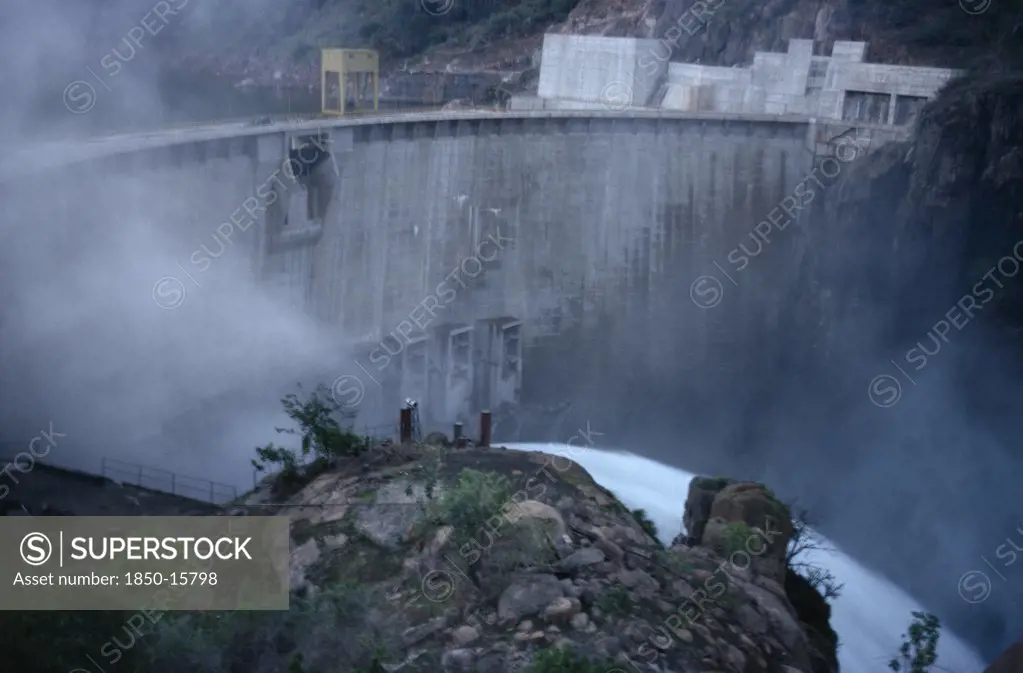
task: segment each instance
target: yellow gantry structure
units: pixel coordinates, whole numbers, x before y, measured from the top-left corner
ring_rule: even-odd
[[[350,82],[353,90],[354,112],[362,111],[361,104],[365,90],[371,81],[373,110],[378,112],[379,98],[379,56],[377,51],[362,49],[321,49],[321,105],[323,115],[346,115],[346,104]],[[336,86],[336,106],[331,105],[335,100],[331,86]]]

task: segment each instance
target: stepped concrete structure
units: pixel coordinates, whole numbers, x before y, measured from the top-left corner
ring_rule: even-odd
[[[4,155],[0,176],[8,250],[37,245],[42,232],[70,232],[53,242],[55,253],[110,242],[89,257],[113,271],[133,266],[137,253],[123,243],[142,229],[161,232],[175,256],[129,294],[147,299],[137,310],[158,312],[215,290],[206,279],[230,270],[258,284],[276,300],[298,308],[335,332],[339,349],[356,353],[349,373],[366,392],[359,413],[389,420],[406,396],[428,401],[422,412],[425,423],[472,422],[480,410],[531,401],[578,399],[579,387],[597,390],[608,405],[627,390],[611,382],[638,379],[653,387],[683,375],[706,382],[707,395],[743,395],[743,382],[765,366],[781,298],[794,280],[803,209],[812,191],[818,199],[848,164],[880,144],[904,136],[902,129],[866,124],[823,124],[795,115],[591,111],[420,114],[263,125],[234,123],[80,142],[55,142]],[[73,269],[55,265],[46,275],[76,284]],[[127,294],[124,278],[109,285]],[[114,320],[98,313],[81,319]]]
[[[719,67],[669,61],[674,46],[669,41],[554,34],[547,34],[544,41],[537,97],[513,97],[515,109],[603,109],[617,111],[639,108],[730,113],[795,114],[825,120],[880,123],[890,125],[908,125],[919,110],[956,72],[949,69],[892,65],[865,62],[868,43],[835,41],[830,56],[814,55],[814,41],[790,39],[787,53],[757,52],[749,67]]]

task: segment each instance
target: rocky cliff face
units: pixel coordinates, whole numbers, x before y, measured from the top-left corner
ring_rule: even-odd
[[[992,17],[1005,8],[993,7],[990,12],[969,16],[954,2],[921,8],[921,0],[901,0],[895,3],[876,0],[545,0],[509,0],[491,3],[464,3],[435,0],[383,0],[377,4],[353,0],[298,0],[288,3],[263,2],[254,4],[231,0],[208,7],[182,2],[182,20],[153,44],[170,67],[216,73],[260,83],[318,85],[317,49],[323,46],[379,49],[388,72],[520,72],[527,70],[545,32],[657,38],[669,37],[673,60],[718,65],[749,64],[755,51],[785,51],[789,38],[815,39],[820,54],[829,53],[833,40],[861,40],[871,42],[871,57],[884,62],[963,65],[958,57],[963,25],[974,42],[978,33],[986,44],[998,41],[998,22]],[[111,33],[100,40],[104,48],[120,39],[120,24],[151,8],[137,0],[124,0],[117,6],[124,19],[108,8],[90,10],[98,27]],[[929,20],[921,30],[920,17],[925,13]]]
[[[756,51],[786,51],[788,39],[815,39],[816,54],[829,55],[834,40],[868,41],[870,61],[960,68],[974,59],[1005,60],[1023,49],[1023,28],[1019,9],[1011,3],[969,2],[929,3],[924,0],[770,0],[766,3],[755,0],[581,0],[566,22],[555,30],[566,33],[667,39],[671,46],[671,61],[699,62],[706,65],[740,65],[749,63]]]
[[[706,504],[685,514],[698,537],[665,549],[642,513],[632,513],[569,458],[497,449],[445,449],[438,446],[386,446],[372,452],[373,460],[321,473],[304,484],[283,485],[271,477],[240,503],[262,514],[275,513],[291,518],[293,609],[289,615],[266,615],[247,620],[245,630],[221,622],[216,636],[201,643],[182,633],[205,624],[205,616],[184,616],[158,635],[160,651],[170,647],[174,661],[150,660],[148,670],[245,670],[254,672],[291,670],[424,671],[602,671],[616,667],[650,672],[710,670],[749,673],[835,673],[834,643],[824,652],[816,629],[831,630],[806,609],[806,594],[792,600],[784,555],[792,528],[788,510],[761,484],[695,479],[688,500]],[[219,668],[210,667],[210,647],[229,653],[230,661],[217,657]]]
[[[858,519],[844,501],[870,488],[874,518],[827,534],[860,560],[878,568],[945,618],[951,628],[994,656],[1018,635],[1023,616],[1009,593],[1001,592],[984,601],[983,610],[968,610],[953,578],[988,554],[1018,525],[1012,499],[1020,461],[1007,420],[1019,414],[1017,388],[1022,372],[1018,326],[1023,322],[1023,288],[1018,271],[1023,248],[1023,75],[995,71],[954,81],[922,114],[912,141],[892,144],[850,165],[808,214],[801,234],[801,276],[787,305],[787,322],[814,327],[793,333],[792,355],[781,367],[787,373],[759,415],[763,447],[782,440],[786,460],[799,460],[801,473],[841,472],[849,488],[824,493],[807,482],[794,486],[779,476],[778,487],[810,494],[807,501],[822,518],[848,522]],[[879,546],[877,532],[882,512],[892,511],[921,524]],[[804,416],[798,431],[772,432],[796,404]],[[922,549],[935,550],[942,562],[925,571],[912,561]],[[900,474],[907,469],[917,476],[878,490],[879,475]],[[946,545],[939,541],[953,530],[956,542]]]
[[[755,51],[786,51],[788,39],[815,39],[822,50],[836,39],[861,39],[866,31],[865,19],[851,15],[847,0],[774,0],[766,3],[742,0],[583,0],[558,32],[662,39],[674,26],[676,34],[681,28],[681,37],[672,41],[672,61],[698,62],[707,65],[742,65],[750,63]]]

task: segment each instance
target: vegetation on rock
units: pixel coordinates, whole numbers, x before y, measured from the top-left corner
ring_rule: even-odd
[[[643,508],[633,509],[632,512],[633,517],[645,532],[651,536],[655,540],[659,540],[659,535],[658,530],[654,522],[649,517],[646,511]]]
[[[296,424],[298,428],[275,428],[278,433],[300,436],[300,453],[285,447],[275,446],[272,442],[263,447],[256,447],[257,457],[251,461],[255,469],[262,472],[277,467],[276,483],[279,492],[292,491],[309,479],[325,470],[338,459],[358,456],[369,448],[369,439],[357,435],[351,428],[356,414],[334,400],[329,390],[321,384],[304,399],[293,393],[281,399],[286,413]]]
[[[940,636],[940,622],[937,617],[932,614],[923,612],[912,612],[913,620],[910,625],[907,633],[903,635],[903,641],[898,655],[890,661],[888,667],[896,673],[929,673],[936,664],[937,660],[937,647]]]
[[[405,57],[417,54],[430,47],[449,42],[474,49],[483,47],[493,41],[529,35],[564,20],[580,0],[522,0],[517,3],[485,2],[455,2],[451,4],[436,2],[434,9],[429,2],[412,4],[404,0],[375,0],[364,5],[368,20],[360,30],[360,36],[372,46],[393,57]],[[448,11],[441,13],[437,8],[448,6]]]
[[[444,493],[438,505],[437,514],[440,520],[452,526],[461,535],[471,536],[486,526],[487,522],[507,506],[513,491],[507,478],[495,473],[466,469],[461,472],[455,485]]]
[[[589,659],[569,648],[552,648],[539,652],[528,669],[529,673],[605,673],[609,671],[618,670],[613,660],[602,658],[598,660]]]
[[[810,512],[796,504],[786,505],[791,514],[794,532],[786,551],[786,564],[791,570],[804,578],[814,590],[821,594],[824,599],[831,600],[839,597],[843,586],[830,571],[808,560],[807,555],[816,552],[831,552],[835,551],[812,527],[817,524]]]

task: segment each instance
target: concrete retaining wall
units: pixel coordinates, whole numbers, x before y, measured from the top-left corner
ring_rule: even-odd
[[[622,106],[645,107],[661,86],[667,66],[667,60],[654,58],[659,46],[658,40],[627,39],[593,36],[547,34],[544,40],[538,94],[540,98],[615,104]]]

